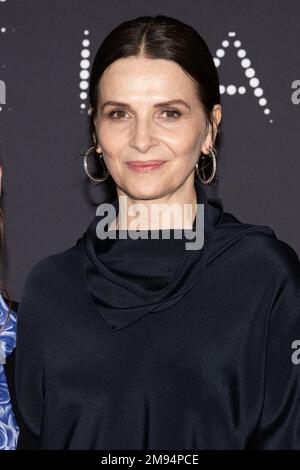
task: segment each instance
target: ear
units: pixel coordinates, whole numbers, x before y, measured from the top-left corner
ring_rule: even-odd
[[[210,123],[208,123],[207,132],[206,136],[202,144],[202,145],[201,149],[204,154],[208,154],[210,147],[212,150],[217,132],[218,127],[221,120],[222,114],[222,110],[221,105],[217,104],[216,104],[212,111],[212,113],[213,129]]]
[[[96,136],[96,131],[94,130],[93,135],[93,139],[96,149],[95,149],[97,153],[101,153],[101,150],[99,145],[99,141],[97,135]],[[94,125],[94,129],[98,129],[97,128],[97,121],[95,117],[93,120]],[[92,109],[91,107],[90,109]]]
[[[93,138],[95,146],[95,150],[97,153],[101,153],[101,150],[98,139],[95,133],[93,133]]]

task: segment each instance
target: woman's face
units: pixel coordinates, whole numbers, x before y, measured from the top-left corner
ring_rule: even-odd
[[[175,62],[162,59],[153,59],[129,57],[117,60],[106,69],[99,82],[98,104],[97,115],[94,121],[99,144],[97,151],[102,152],[106,166],[117,186],[119,194],[124,193],[135,199],[156,199],[172,193],[179,188],[194,171],[197,162],[202,151],[207,154],[209,147],[213,145],[210,132],[206,127],[205,115],[196,93],[195,84]],[[164,160],[164,164],[154,169],[146,171],[135,171],[126,163],[132,161],[148,161],[151,160]],[[218,124],[221,118],[221,106],[216,104],[214,114]],[[171,104],[161,104],[174,100],[182,100]]]

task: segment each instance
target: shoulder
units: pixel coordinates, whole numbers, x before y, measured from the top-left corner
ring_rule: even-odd
[[[78,243],[70,248],[60,252],[53,254],[42,259],[34,264],[28,273],[25,282],[26,289],[33,288],[40,288],[51,285],[52,283],[56,283],[58,285],[60,279],[71,276],[69,275],[74,273],[74,269],[76,269],[81,259],[81,253]]]
[[[7,326],[6,328],[7,328],[11,327],[11,324],[15,322],[17,310],[18,308],[18,302],[15,301],[11,299],[6,298],[5,295],[4,295],[0,293],[0,329],[6,322]]]
[[[219,225],[215,239],[215,246],[214,251],[218,254],[222,253],[227,254],[230,259],[239,264],[241,269],[244,266],[251,267],[258,272],[261,267],[263,273],[267,271],[271,274],[279,273],[284,276],[291,275],[300,278],[300,263],[298,255],[294,248],[287,242],[277,237],[274,230],[271,226],[246,223],[241,222],[237,219],[229,215],[223,223]]]
[[[0,339],[1,343],[0,354],[0,361],[3,353],[6,357],[10,355],[15,346],[16,338],[16,308],[14,311],[11,306],[12,302],[8,303],[8,300],[3,297],[0,292]]]
[[[241,245],[248,256],[250,260],[256,261],[258,264],[262,263],[274,272],[280,273],[283,275],[294,275],[300,277],[300,263],[298,255],[294,248],[289,244],[283,240],[277,238],[273,231],[269,234],[257,231],[253,231],[245,236],[241,241]]]
[[[10,310],[10,312],[15,313],[17,313],[19,303],[16,301],[12,299],[9,299],[4,295],[0,293],[0,308],[2,311],[6,311]]]
[[[20,303],[18,310],[18,316],[20,317],[22,311],[27,310],[36,310],[40,312],[47,310],[55,298],[68,297],[73,295],[78,283],[80,282],[81,266],[81,251],[79,245],[77,244],[70,248],[46,257],[34,264],[26,276],[22,292]]]

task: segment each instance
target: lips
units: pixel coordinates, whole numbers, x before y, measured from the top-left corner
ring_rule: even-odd
[[[164,162],[164,160],[154,160],[142,161],[136,160],[138,161],[130,161],[126,163],[130,164],[139,165],[144,165],[159,164]]]
[[[126,162],[129,168],[133,170],[133,171],[144,172],[157,169],[161,167],[166,161],[160,160],[150,160],[148,161],[132,161]]]

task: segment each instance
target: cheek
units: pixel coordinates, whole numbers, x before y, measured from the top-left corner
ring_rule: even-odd
[[[189,130],[183,133],[177,132],[177,135],[169,135],[164,140],[165,145],[171,150],[174,156],[179,160],[190,160],[197,159],[201,152],[201,148],[202,136],[199,137],[199,132],[197,133]]]
[[[118,131],[112,130],[112,126],[103,125],[98,128],[98,135],[101,147],[102,150],[107,160],[112,164],[122,157],[123,153],[129,139],[123,135]]]
[[[116,126],[110,124],[107,118],[104,117],[103,119],[101,118],[98,123],[97,130],[98,135],[101,142],[101,146],[107,144],[107,142],[111,141],[112,138],[116,138],[116,136],[119,132],[116,128]]]

